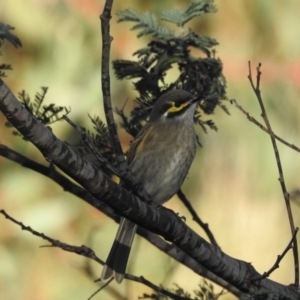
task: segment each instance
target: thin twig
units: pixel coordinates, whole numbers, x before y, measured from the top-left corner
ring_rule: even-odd
[[[0,144],[0,155],[31,170],[35,171],[51,179],[59,185],[65,190],[93,205],[117,222],[119,217],[111,208],[100,201],[97,201],[97,205],[91,203],[91,199],[93,196],[84,189],[75,184],[63,175],[54,169],[54,167],[48,167],[36,162],[5,146]],[[192,270],[197,274],[205,277],[216,283],[229,291],[238,297],[241,295],[236,288],[210,272],[208,270],[204,271],[203,267],[201,267],[187,255],[178,249],[175,245],[171,245],[167,243],[160,237],[140,227],[138,229],[138,234],[145,238],[147,240],[153,245],[180,263],[186,266]]]
[[[5,210],[1,209],[0,214],[4,215],[5,218],[11,221],[21,227],[21,229],[29,232],[35,236],[42,238],[42,239],[47,241],[51,244],[49,245],[40,246],[44,248],[47,247],[56,247],[60,248],[65,251],[72,252],[77,254],[91,259],[102,265],[104,264],[104,261],[99,258],[92,249],[84,245],[80,246],[69,245],[58,240],[53,239],[44,234],[37,231],[10,216]],[[156,291],[166,295],[176,300],[192,300],[192,299],[184,297],[179,296],[168,291],[158,286],[147,280],[142,276],[136,276],[129,274],[125,274],[125,278],[133,281],[141,283],[151,288]],[[103,287],[101,289],[97,290],[94,294],[99,292]],[[94,281],[96,282],[100,281],[99,279]]]
[[[235,107],[239,109],[247,118],[248,120],[256,125],[261,129],[267,133],[270,134],[267,128],[265,127],[246,111],[235,99],[231,99],[230,102],[230,103],[235,105]],[[276,139],[285,145],[298,152],[300,152],[300,148],[299,148],[293,144],[291,144],[285,141],[285,140],[274,134],[274,138]]]
[[[293,248],[293,245],[297,235],[297,233],[299,229],[300,228],[296,227],[293,235],[289,243],[280,256],[279,254],[274,264],[268,271],[263,273],[261,276],[251,279],[252,282],[261,280],[262,279],[269,277],[272,272],[278,268],[279,268],[279,264],[289,250]]]
[[[114,150],[119,170],[123,171],[127,171],[128,167],[127,163],[124,156],[120,142],[118,136],[113,114],[113,110],[111,102],[110,89],[110,74],[109,70],[110,58],[110,49],[112,38],[110,35],[110,26],[111,12],[113,0],[106,0],[103,12],[100,17],[101,21],[102,43],[102,53],[101,74],[102,88],[104,109],[111,140],[112,145]]]
[[[88,299],[89,300],[90,300],[102,290],[108,286],[113,280],[114,279],[113,277],[109,280],[103,285],[94,292]]]
[[[76,254],[90,258],[102,265],[104,264],[104,262],[96,256],[93,250],[88,247],[84,246],[86,245],[78,246],[70,245],[51,238],[42,233],[38,232],[30,227],[25,225],[21,222],[18,221],[9,215],[4,210],[0,209],[0,214],[4,214],[5,218],[20,226],[22,230],[28,231],[34,235],[39,237],[49,242],[52,245],[45,245],[40,247],[57,247],[62,249],[65,251],[76,253]]]
[[[36,120],[17,100],[4,82],[0,80],[0,109],[16,129],[35,145],[48,160],[55,164],[68,174],[73,179],[78,182],[97,198],[110,205],[120,214],[127,217],[134,222],[160,234],[166,239],[171,241],[192,259],[208,268],[217,275],[223,278],[228,282],[242,291],[251,293],[253,289],[261,293],[273,291],[280,297],[298,299],[299,295],[298,290],[293,287],[282,285],[267,279],[260,281],[260,286],[255,286],[247,281],[240,279],[254,277],[256,270],[251,264],[235,259],[227,255],[214,246],[208,243],[185,224],[179,217],[165,209],[158,210],[153,206],[149,205],[130,194],[113,182],[104,174],[87,161],[83,159],[55,136],[52,131]],[[97,204],[92,198],[91,205],[97,207]],[[172,224],[172,226],[166,226],[166,224]]]
[[[212,244],[219,248],[220,248],[213,234],[210,230],[208,224],[203,222],[198,215],[189,201],[181,189],[180,189],[177,194],[180,199],[184,204],[192,216],[194,221],[202,228],[208,237],[211,243]]]
[[[252,77],[251,68],[251,64],[249,60],[249,73],[248,77],[249,81],[259,103],[261,110],[261,115],[265,123],[272,142],[273,147],[279,173],[279,180],[283,194],[287,210],[290,226],[292,236],[295,231],[295,227],[291,208],[290,201],[290,197],[287,191],[284,179],[283,171],[280,159],[280,157],[275,138],[269,121],[267,115],[263,102],[261,95],[260,86],[261,73],[260,69],[261,67],[261,63],[259,63],[256,69],[257,71],[256,82],[255,86]],[[295,239],[293,245],[293,250],[295,273],[295,285],[299,286],[299,263],[298,250],[297,239]]]
[[[151,288],[155,291],[159,293],[163,294],[175,300],[193,300],[192,298],[180,296],[173,293],[165,289],[154,284],[142,276],[136,276],[128,274],[126,274],[125,277],[127,279],[133,280],[133,281],[141,283]]]

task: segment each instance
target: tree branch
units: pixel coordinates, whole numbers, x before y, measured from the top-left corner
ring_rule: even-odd
[[[62,187],[63,190],[68,192],[82,199],[88,203],[95,203],[94,207],[101,211],[112,218],[116,219],[116,215],[113,210],[113,209],[104,203],[99,201],[96,202],[93,196],[87,191],[81,187],[74,183],[62,174],[56,170],[52,164],[48,167],[38,163],[28,158],[4,145],[0,144],[0,155],[8,159],[17,163],[26,168],[30,169],[39,173],[51,179],[55,182]]]
[[[143,187],[136,183],[130,170],[127,171],[129,172],[123,172],[109,163],[101,154],[94,144],[93,143],[93,142],[87,133],[80,127],[74,123],[66,116],[62,117],[80,134],[82,139],[101,165],[102,168],[107,170],[113,173],[113,174],[117,176],[129,186],[134,194],[146,201],[150,203],[152,200],[149,194],[145,191]]]
[[[184,204],[192,216],[194,221],[202,228],[208,237],[211,243],[217,247],[220,248],[213,234],[209,228],[208,224],[203,222],[198,215],[191,204],[186,197],[182,190],[180,189],[177,194],[180,199]]]
[[[18,221],[12,217],[3,210],[1,208],[0,214],[4,215],[5,218],[16,224],[21,227],[21,229],[29,232],[34,235],[39,237],[49,242],[51,244],[49,245],[40,246],[44,248],[47,247],[55,247],[60,248],[65,251],[75,253],[75,254],[89,258],[101,265],[105,264],[95,253],[92,249],[84,245],[79,246],[71,245],[62,242],[49,237],[46,235],[35,230],[29,226],[24,225],[23,223]],[[125,278],[133,281],[141,283],[151,288],[155,291],[163,294],[173,299],[178,300],[192,300],[192,299],[176,295],[170,292],[165,289],[154,284],[142,276],[136,276],[129,274],[125,274]]]
[[[294,233],[290,241],[287,246],[284,250],[281,255],[278,255],[276,260],[274,264],[268,271],[263,273],[260,277],[252,279],[252,281],[261,280],[261,279],[269,277],[272,272],[278,268],[279,268],[279,264],[284,257],[291,248],[292,250],[294,241],[295,240],[298,232],[299,228],[296,228]]]
[[[111,104],[110,87],[110,74],[109,70],[110,56],[110,47],[112,39],[110,35],[110,26],[109,22],[111,18],[111,12],[113,0],[106,0],[103,12],[101,16],[100,15],[101,22],[102,42],[103,40],[102,49],[102,57],[101,72],[102,88],[104,109],[113,148],[115,153],[118,166],[121,172],[128,172],[128,166],[124,156],[118,136],[113,114],[113,109]]]
[[[235,99],[231,99],[230,102],[230,103],[235,105],[235,107],[239,109],[247,118],[248,120],[256,125],[265,132],[269,134],[271,134],[266,127],[265,127],[246,111]],[[276,139],[283,144],[294,150],[298,152],[300,152],[300,148],[299,148],[293,144],[286,142],[285,140],[274,134],[274,138]]]
[[[295,231],[295,227],[290,202],[290,196],[286,188],[280,157],[279,152],[274,134],[271,127],[264,105],[261,95],[260,86],[261,73],[260,69],[261,65],[259,62],[257,69],[256,84],[255,86],[252,77],[251,68],[251,64],[249,60],[249,73],[248,77],[249,81],[259,103],[261,110],[261,115],[267,127],[269,135],[270,136],[276,160],[279,173],[279,180],[284,198],[286,206],[292,237]],[[297,239],[294,239],[293,246],[293,252],[295,272],[295,285],[299,286],[299,265],[298,248]]]
[[[137,233],[144,238],[154,246],[164,252],[175,260],[193,270],[195,273],[208,279],[234,294],[238,297],[240,296],[240,291],[227,282],[206,269],[198,263],[176,246],[166,242],[162,238],[157,235],[152,233],[146,229],[139,227]],[[46,167],[28,158],[5,146],[0,144],[0,155],[23,166],[47,177],[60,185],[63,189],[84,200],[88,203],[91,203],[93,196],[84,189],[75,184],[63,175],[56,171],[54,167]],[[113,210],[110,207],[99,201],[97,209],[98,209],[117,222],[119,222],[119,215],[115,214]]]
[[[30,141],[38,148],[47,160],[55,164],[71,177],[79,183],[92,194],[96,198],[92,198],[90,204],[97,207],[97,203],[101,201],[109,205],[119,214],[127,218],[140,226],[144,227],[162,236],[173,243],[197,262],[241,291],[250,295],[261,293],[272,293],[279,299],[297,299],[300,295],[296,288],[279,284],[267,279],[263,279],[256,283],[249,282],[249,278],[253,278],[259,275],[257,271],[248,263],[234,259],[207,242],[192,230],[173,212],[154,203],[149,205],[130,193],[114,182],[89,162],[83,159],[53,134],[51,130],[40,123],[22,106],[10,91],[3,81],[0,78],[0,109],[10,122]]]

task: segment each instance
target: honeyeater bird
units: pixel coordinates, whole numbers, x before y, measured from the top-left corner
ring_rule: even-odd
[[[142,186],[155,202],[162,204],[171,198],[180,188],[188,172],[195,155],[197,142],[194,127],[194,115],[199,97],[183,90],[171,90],[158,98],[154,105],[148,122],[140,131],[130,146],[127,157],[128,164],[134,177],[136,182]],[[125,218],[122,218],[113,244],[101,274],[101,280],[106,280],[112,277],[119,283],[123,280],[130,251],[135,233],[137,229],[137,225]]]

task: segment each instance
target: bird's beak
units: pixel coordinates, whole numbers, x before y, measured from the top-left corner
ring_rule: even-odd
[[[196,96],[192,98],[191,99],[186,101],[186,102],[183,103],[183,107],[186,107],[192,105],[194,103],[198,102],[201,98],[200,96]]]
[[[193,103],[194,103],[200,100],[202,98],[198,95],[196,96],[190,100],[192,104]]]
[[[201,98],[200,96],[196,96],[194,97],[188,101],[187,101],[186,105],[190,105],[194,103],[199,101]]]

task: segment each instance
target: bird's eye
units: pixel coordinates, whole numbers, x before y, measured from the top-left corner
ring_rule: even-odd
[[[185,105],[185,103],[183,103],[172,101],[173,102],[169,103],[169,107],[167,108],[167,112],[165,113],[170,114],[176,114],[180,112],[184,109]]]

